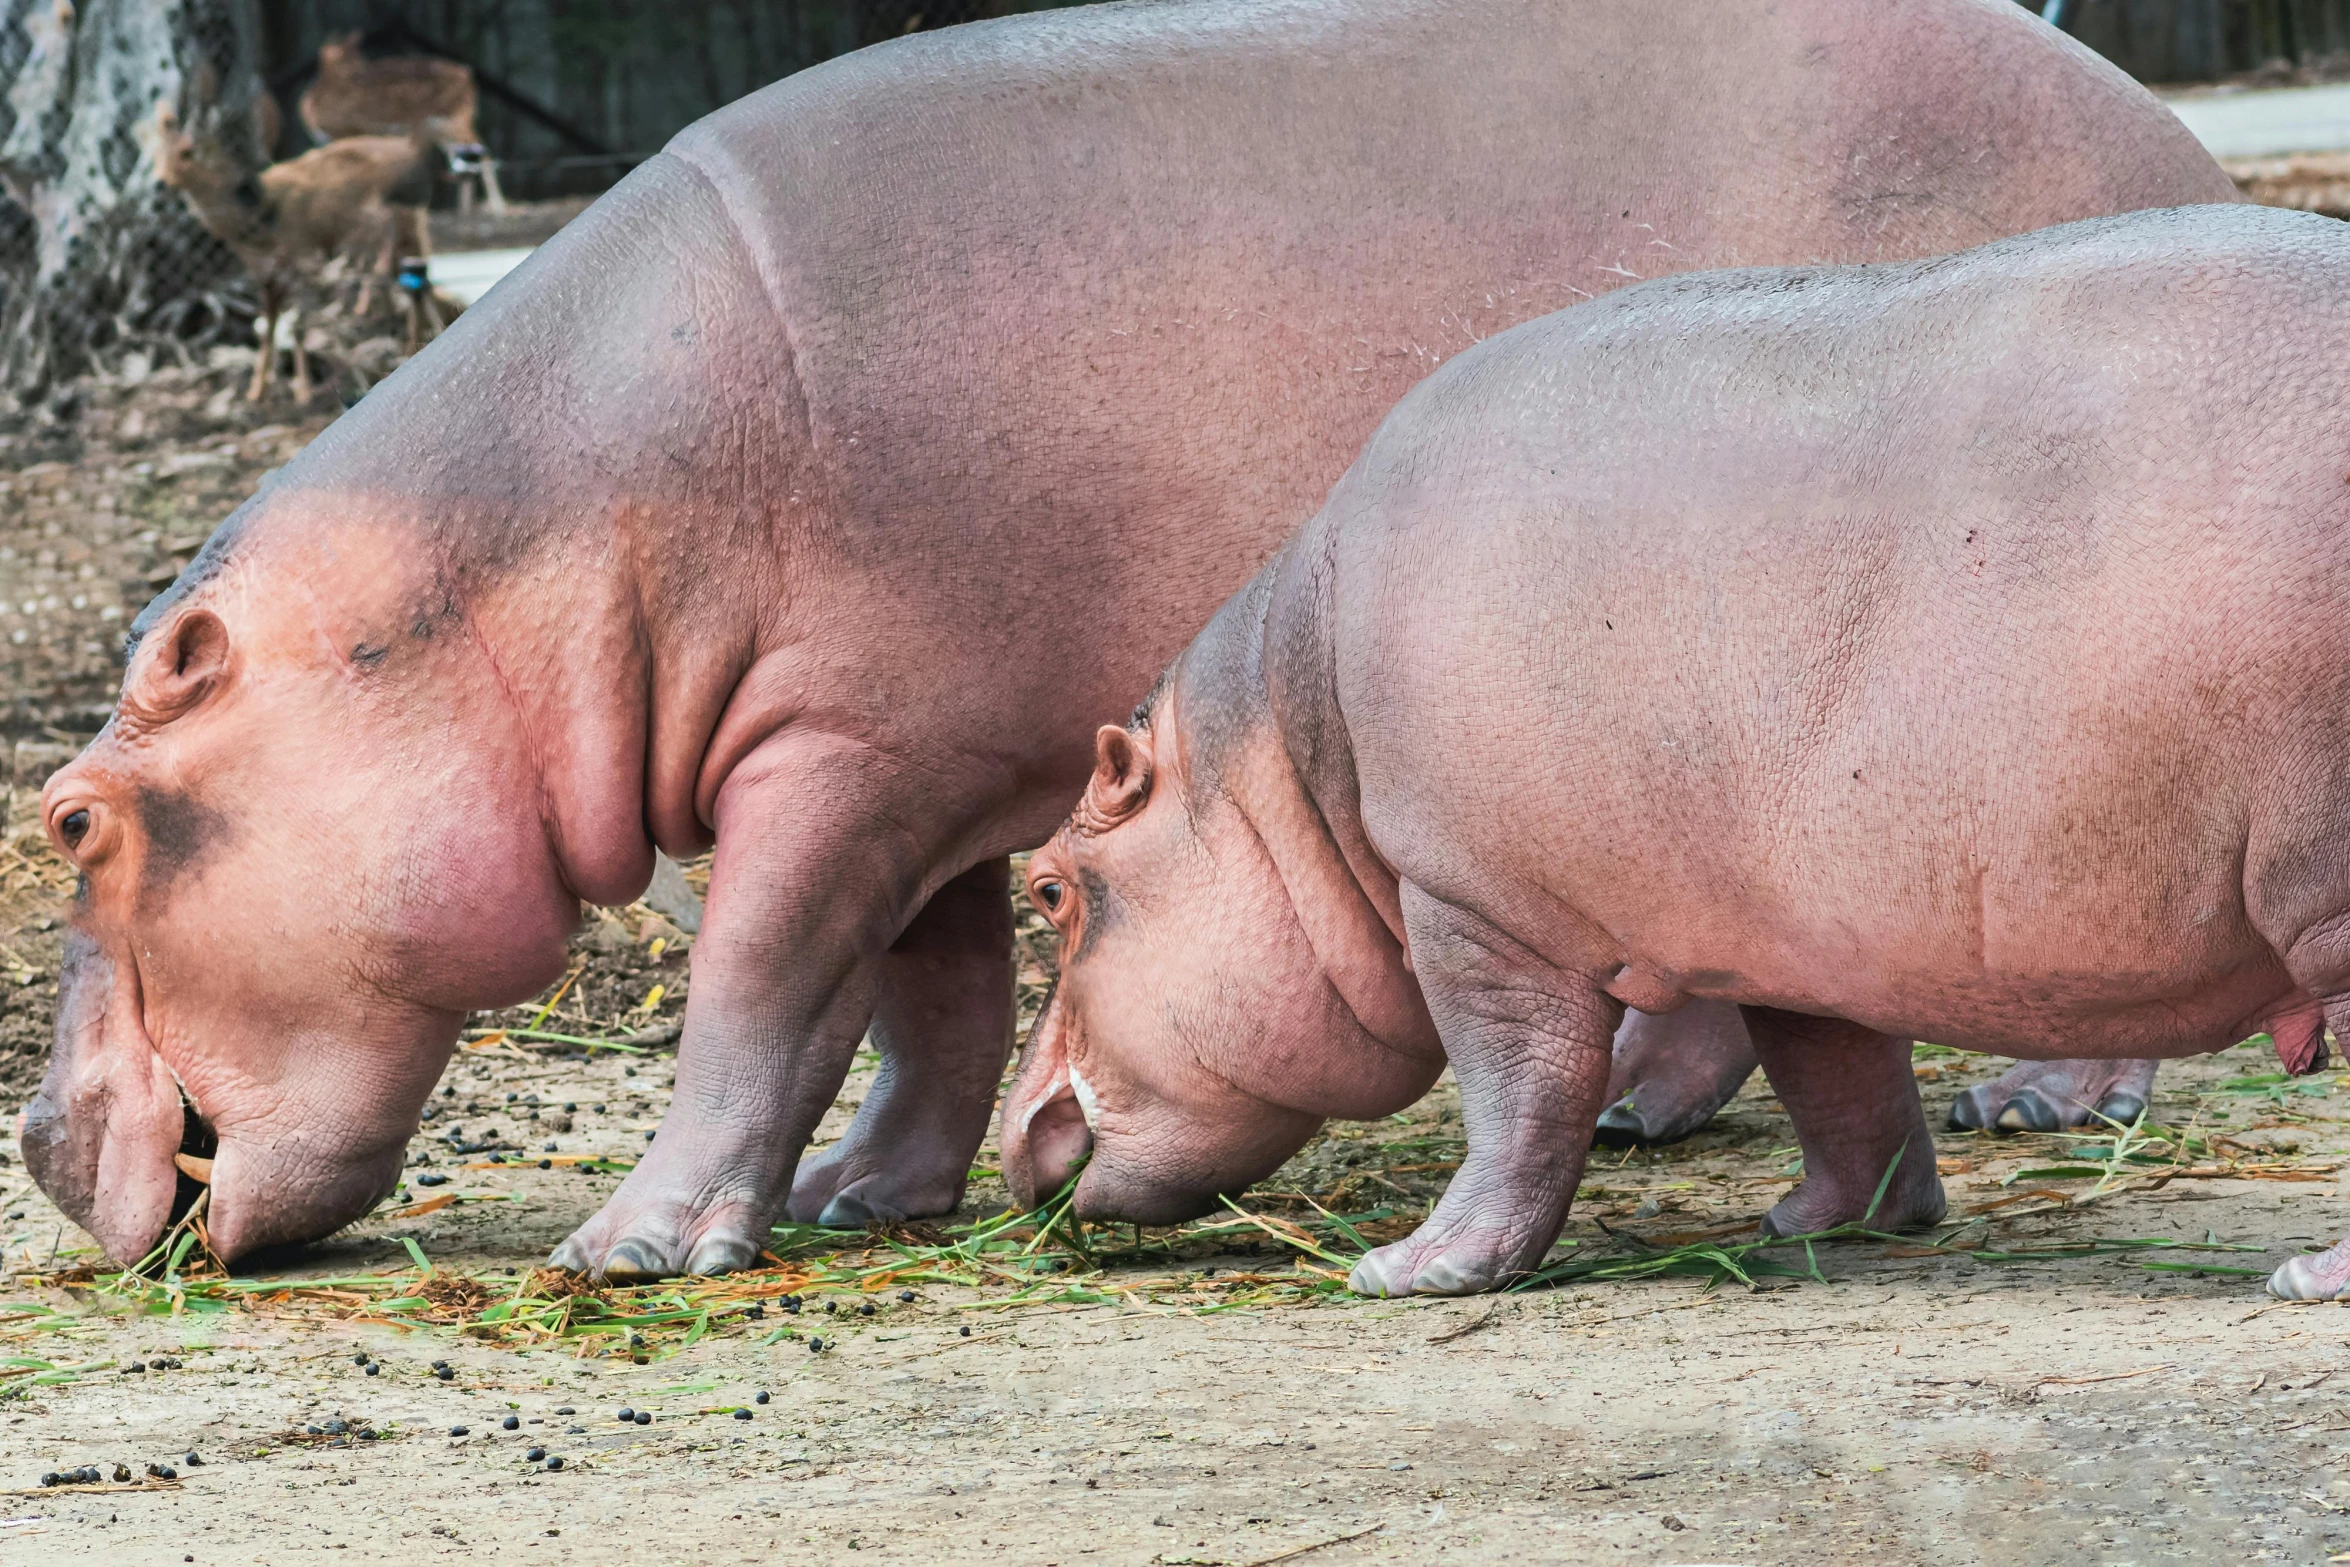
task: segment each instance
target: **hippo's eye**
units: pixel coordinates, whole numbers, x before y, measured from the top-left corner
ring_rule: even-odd
[[[1046,880],[1038,883],[1036,890],[1037,901],[1041,903],[1048,914],[1057,912],[1064,900],[1065,890],[1063,884],[1056,880]]]
[[[59,824],[59,831],[68,849],[77,848],[90,830],[90,816],[87,809],[78,809],[63,817]]]

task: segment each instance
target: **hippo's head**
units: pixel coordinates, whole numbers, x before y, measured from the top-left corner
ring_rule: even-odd
[[[316,559],[278,560],[264,589],[250,558],[267,550],[231,521],[180,584],[138,619],[118,713],[88,750],[50,781],[41,800],[48,835],[80,873],[50,1070],[21,1124],[24,1156],[43,1190],[121,1262],[148,1252],[209,1174],[209,1241],[222,1257],[324,1235],[364,1213],[396,1184],[408,1139],[469,1009],[524,1000],[557,975],[580,905],[559,875],[542,816],[539,760],[499,682],[480,679],[482,652],[457,600],[420,598],[433,568],[387,529],[378,548],[349,532]]]
[[[1036,1027],[1003,1112],[1004,1171],[1016,1197],[1030,1203],[1050,1196],[1090,1151],[1075,1197],[1079,1217],[1167,1224],[1195,1216],[1274,1171],[1328,1118],[1366,1118],[1396,1111],[1426,1091],[1443,1062],[1398,950],[1346,879],[1317,817],[1293,809],[1295,782],[1267,729],[1187,725],[1186,685],[1180,675],[1135,727],[1099,730],[1096,772],[1074,817],[1028,867],[1028,894],[1063,937],[1060,979]]]

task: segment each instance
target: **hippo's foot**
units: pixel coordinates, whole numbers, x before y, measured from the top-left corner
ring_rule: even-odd
[[[1930,1226],[1945,1213],[1945,1200],[1912,1068],[1910,1043],[1851,1022],[1754,1007],[1746,1015],[1763,1066],[1791,1119],[1804,1156],[1805,1181],[1764,1216],[1763,1233],[1777,1237],[1818,1233],[1861,1222],[1874,1231]]]
[[[2136,1121],[2149,1106],[2157,1064],[2154,1060],[2091,1060],[2021,1061],[1993,1081],[1967,1089],[1953,1101],[1947,1122],[1953,1129],[2052,1132],[2084,1124],[2095,1118],[2126,1124]]]
[[[1820,1234],[1846,1224],[1862,1223],[1868,1230],[1888,1232],[1927,1229],[1942,1221],[1947,1209],[1945,1193],[1935,1168],[1931,1141],[1922,1141],[1917,1150],[1899,1150],[1901,1162],[1879,1198],[1876,1180],[1864,1183],[1849,1179],[1808,1178],[1769,1211],[1760,1224],[1764,1235],[1776,1238]]]
[[[748,1200],[707,1200],[708,1184],[690,1179],[680,1160],[662,1160],[658,1143],[599,1212],[554,1251],[551,1265],[598,1278],[619,1281],[734,1272],[755,1266],[766,1243],[768,1224]]]
[[[2294,1257],[2283,1264],[2270,1276],[2267,1287],[2272,1295],[2285,1300],[2333,1300],[2350,1293],[2350,1240],[2344,1240],[2325,1252]]]
[[[849,1230],[953,1211],[961,1199],[970,1163],[959,1146],[941,1147],[942,1140],[915,1132],[894,1137],[870,1134],[866,1117],[861,1113],[846,1136],[830,1148],[802,1160],[787,1209],[793,1221]]]
[[[1607,1107],[1598,1118],[1593,1140],[1598,1146],[1623,1147],[1677,1142],[1702,1128],[1737,1092],[1758,1064],[1740,1009],[1733,1003],[1693,1000],[1670,1014],[1651,1015],[1628,1009],[1614,1039]]]
[[[1478,1293],[1509,1282],[1530,1270],[1530,1264],[1505,1235],[1489,1230],[1474,1230],[1454,1236],[1429,1235],[1441,1227],[1433,1216],[1430,1222],[1406,1239],[1372,1251],[1357,1262],[1349,1277],[1349,1288],[1359,1295],[1386,1298],[1414,1295],[1456,1295]]]

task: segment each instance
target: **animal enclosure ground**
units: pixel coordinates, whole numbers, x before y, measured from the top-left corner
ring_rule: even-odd
[[[1462,1149],[1449,1088],[1394,1121],[1334,1127],[1231,1215],[1177,1234],[985,1225],[1005,1207],[990,1145],[960,1216],[886,1236],[779,1234],[777,1267],[748,1279],[576,1296],[537,1266],[616,1184],[665,1107],[691,940],[673,918],[641,908],[598,914],[575,943],[576,976],[553,1002],[477,1021],[413,1143],[408,1186],[381,1213],[327,1244],[254,1264],[267,1291],[183,1269],[166,1284],[123,1286],[9,1161],[0,1184],[0,1560],[210,1563],[463,1559],[695,1562],[858,1560],[1249,1564],[1602,1559],[1639,1563],[2323,1561],[2350,1550],[2341,1310],[2270,1302],[2259,1281],[2281,1258],[2350,1229],[2350,1072],[2285,1083],[2257,1047],[2165,1066],[2148,1136],[1938,1138],[1956,1226],[1905,1241],[1848,1242],[1768,1256],[1728,1250],[1756,1289],[1711,1264],[1794,1179],[1792,1134],[1759,1082],[1687,1145],[1595,1161],[1559,1257],[1594,1276],[1490,1300],[1353,1301],[1334,1282],[1353,1240],[1395,1235],[1436,1197]],[[228,507],[317,427],[234,417],[189,433],[151,395],[138,431],[116,407],[46,465],[0,474],[0,652],[12,788],[0,850],[0,1087],[19,1104],[33,1085],[54,1005],[58,923],[70,879],[40,845],[30,795],[104,712],[121,625]],[[1926,1050],[1917,1068],[1933,1119],[1989,1062]],[[1031,925],[1020,958],[1030,1008],[1051,961]],[[865,1059],[819,1136],[836,1137],[872,1077]],[[98,1485],[41,1489],[41,1476],[88,1466]]]

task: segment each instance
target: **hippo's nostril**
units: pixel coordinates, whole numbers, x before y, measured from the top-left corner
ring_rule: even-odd
[[[181,1095],[183,1130],[178,1152],[187,1158],[180,1161],[171,1211],[171,1224],[176,1225],[186,1216],[206,1189],[206,1185],[191,1175],[186,1167],[186,1160],[210,1161],[217,1153],[218,1139],[216,1132],[202,1116],[183,1089]]]

